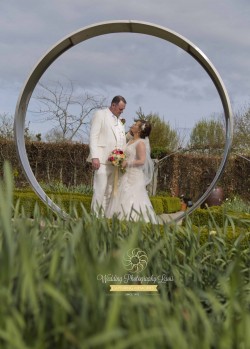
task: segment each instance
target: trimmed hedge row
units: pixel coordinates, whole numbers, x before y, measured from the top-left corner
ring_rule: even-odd
[[[72,209],[76,210],[78,215],[82,214],[83,205],[87,212],[90,212],[91,204],[91,197],[78,194],[66,194],[46,193],[63,211],[70,213]],[[34,192],[30,192],[26,191],[24,192],[18,191],[14,191],[14,206],[19,202],[20,209],[23,209],[27,216],[32,216],[36,205],[38,205],[41,212],[43,214],[47,213],[48,208],[38,197]]]
[[[213,206],[206,209],[197,209],[182,221],[182,225],[187,226],[191,224],[191,229],[195,234],[201,245],[214,241],[216,241],[216,245],[217,247],[225,242],[227,246],[239,245],[243,248],[248,248],[250,241],[250,214],[242,212],[234,212],[225,210],[222,206]],[[220,247],[224,249],[225,245]]]
[[[176,197],[160,197],[161,201],[162,199],[163,209],[163,213],[173,213],[177,212],[181,210],[181,202],[180,198]]]
[[[33,142],[28,141],[26,144],[27,153],[31,168],[38,182],[44,182],[49,183],[60,182],[68,186],[75,186],[83,184],[91,186],[93,179],[93,171],[90,164],[86,160],[89,153],[89,149],[88,145],[76,143],[55,143]],[[194,153],[176,153],[166,158],[158,167],[157,186],[157,190],[171,193],[171,196],[179,196],[183,194],[186,197],[190,197],[194,203],[206,190],[208,185],[212,181],[221,161],[221,156],[212,156]],[[250,200],[250,162],[245,160],[249,158],[246,153],[246,159],[241,157],[233,156],[229,159],[219,185],[223,187],[225,197],[230,197],[236,193],[246,200]],[[5,160],[9,160],[14,171],[15,185],[20,188],[29,185],[18,160],[15,145],[13,141],[4,139],[0,140],[0,176],[3,172],[3,164]]]
[[[235,227],[229,226],[221,228],[215,230],[211,230],[208,226],[199,227],[192,225],[192,231],[196,234],[200,244],[203,245],[207,243],[217,241],[218,245],[226,243],[227,247],[228,246],[236,245],[235,246],[239,245],[243,248],[247,248],[249,246],[250,240],[249,228],[236,226]]]
[[[208,209],[196,209],[190,216],[193,225],[198,226],[207,226],[210,224],[216,225],[219,227],[224,227],[227,219],[228,223],[238,227],[249,227],[250,223],[250,214],[241,212],[241,213],[224,210],[222,206],[213,206]],[[183,220],[183,224],[185,224],[185,220]]]
[[[152,203],[153,208],[157,215],[163,214],[164,212],[162,200],[158,197],[150,197],[151,205]]]
[[[194,233],[199,244],[203,245],[212,241],[217,241],[218,245],[222,240],[226,242],[228,246],[235,244],[239,244],[243,247],[247,247],[250,242],[250,215],[242,213],[230,212],[223,211],[222,207],[217,206],[207,209],[198,209],[191,214],[189,218],[183,220],[183,224],[187,225],[192,224],[190,230]],[[66,212],[70,212],[74,208],[80,217],[82,214],[82,205],[90,213],[91,196],[86,196],[79,194],[68,194],[48,193],[47,191],[48,196]],[[38,205],[42,214],[50,211],[37,196],[34,192],[28,191],[14,191],[14,203],[16,204],[19,199],[19,205],[28,216],[32,216],[36,205]],[[166,208],[173,210],[174,204],[179,209],[179,198],[151,197],[150,199],[155,211],[158,215],[165,213]],[[180,247],[184,244],[188,243],[189,238],[185,234],[179,233],[177,246]],[[152,234],[152,226],[146,224],[145,227],[149,234]],[[165,226],[160,226],[161,235],[166,233]],[[128,225],[124,224],[122,230],[126,231]],[[172,228],[170,223],[170,229],[174,229],[177,226],[174,223]],[[109,224],[113,224],[110,220]]]
[[[59,193],[47,192],[47,194],[56,204],[65,211],[70,212],[74,208],[81,215],[83,205],[87,212],[90,212],[91,207],[91,203],[92,197],[85,195],[73,193]],[[47,211],[47,207],[37,196],[33,191],[28,191],[26,190],[22,191],[18,190],[14,192],[14,203],[15,205],[19,199],[19,204],[29,216],[33,213],[36,203],[40,208],[41,212],[44,213]],[[180,211],[181,207],[181,202],[179,198],[171,197],[150,197],[150,200],[155,211],[157,215],[165,213],[171,213],[175,212]]]

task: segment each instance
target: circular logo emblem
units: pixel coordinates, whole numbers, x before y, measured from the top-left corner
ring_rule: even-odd
[[[134,248],[127,251],[123,258],[123,264],[126,270],[131,272],[133,273],[140,272],[146,268],[148,260],[146,253],[138,248]]]

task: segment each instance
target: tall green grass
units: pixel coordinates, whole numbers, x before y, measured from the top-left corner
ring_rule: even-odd
[[[66,193],[75,193],[87,195],[91,195],[93,194],[93,190],[92,186],[84,184],[79,185],[75,186],[71,185],[68,186],[62,183],[63,182],[56,181],[58,182],[52,182],[48,184],[48,183],[43,182],[42,181],[41,186],[45,192],[49,192]]]
[[[31,220],[17,207],[13,207],[12,195],[13,191],[12,175],[9,167],[5,164],[4,177],[0,185],[0,349],[8,349],[79,349],[100,348],[104,349],[147,348],[195,349],[216,348],[250,348],[248,329],[250,322],[249,246],[242,248],[237,241],[233,244],[226,244],[224,233],[220,230],[201,243],[199,233],[192,231],[192,222],[188,220],[185,227],[174,225],[157,226],[138,222],[121,222],[115,218],[111,220],[99,219],[90,215],[83,209],[81,217],[73,208],[70,219],[64,220],[49,212],[44,217],[36,206]],[[98,275],[115,275],[120,276],[128,273],[122,263],[124,254],[131,248],[139,248],[147,253],[148,259],[147,267],[138,276],[145,277],[167,275],[174,280],[158,286],[158,294],[130,293],[110,293],[109,288],[110,283],[103,283],[96,279]]]
[[[237,195],[227,199],[223,202],[223,207],[228,210],[234,211],[235,212],[239,212],[250,213],[250,202],[244,200]]]

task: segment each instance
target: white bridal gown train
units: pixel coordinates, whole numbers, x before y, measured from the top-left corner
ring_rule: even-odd
[[[157,223],[157,218],[149,198],[146,188],[145,172],[145,168],[144,164],[139,166],[132,166],[126,167],[126,172],[120,176],[117,192],[113,193],[106,214],[109,219],[114,215],[121,219],[136,221],[142,219],[147,222]],[[127,144],[125,149],[126,159],[129,163],[130,162],[136,159],[136,147],[139,142],[147,142],[143,139],[140,139],[131,144]]]

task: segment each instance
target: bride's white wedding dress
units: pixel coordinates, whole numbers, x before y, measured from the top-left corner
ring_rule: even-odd
[[[146,189],[145,170],[145,166],[143,165],[135,166],[131,165],[126,168],[126,172],[120,176],[117,192],[112,194],[109,206],[106,212],[106,216],[110,218],[114,215],[121,219],[136,221],[142,219],[147,222],[157,223],[157,219],[151,203]],[[125,148],[126,161],[133,164],[133,160],[136,160],[136,147],[139,142],[147,142],[143,139],[140,139],[130,144],[128,143]]]

